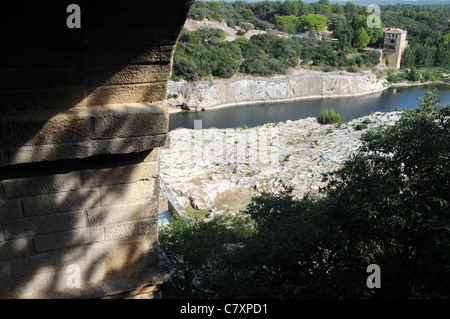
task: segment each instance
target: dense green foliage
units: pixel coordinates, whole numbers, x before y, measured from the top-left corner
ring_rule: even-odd
[[[181,75],[190,80],[199,80],[202,76],[211,75],[223,78],[229,78],[238,70],[239,66],[237,61],[241,56],[240,48],[232,43],[224,41],[224,32],[218,29],[202,28],[195,32],[183,32],[179,41],[174,58],[174,65],[173,69],[175,75]]]
[[[233,42],[222,41],[224,35],[223,31],[216,29],[202,28],[196,31],[183,31],[176,49],[174,60],[174,77],[183,77],[189,80],[198,80],[206,76],[212,76],[224,78],[229,78],[239,71],[243,73],[257,75],[269,76],[276,73],[283,74],[290,67],[297,66],[302,48],[300,43],[291,38],[283,38],[268,34],[255,36],[250,40],[244,37],[239,38]]]
[[[222,258],[226,256],[228,251],[225,244],[241,242],[252,235],[251,222],[244,218],[216,217],[208,223],[195,218],[190,219],[176,218],[174,222],[160,230],[159,240],[174,269],[170,284],[164,286],[166,296],[174,298],[213,298],[216,291],[220,289],[222,279],[217,271],[223,264]]]
[[[364,47],[368,45],[371,39],[367,32],[364,28],[363,29],[362,27],[357,30],[356,30],[354,42],[355,46],[360,48]]]
[[[302,64],[313,61],[315,66],[347,67],[352,66],[349,71],[357,71],[356,63],[360,69],[365,63],[364,57],[359,57],[359,62],[350,60],[348,64],[343,58],[352,48],[360,48],[371,46],[380,49],[383,45],[383,27],[399,27],[408,31],[409,48],[407,47],[402,60],[402,67],[407,68],[440,67],[449,69],[450,65],[450,31],[449,27],[450,5],[381,5],[381,28],[370,28],[366,25],[371,12],[367,12],[367,6],[358,6],[350,2],[344,4],[334,3],[330,4],[327,0],[322,0],[312,3],[305,3],[300,0],[287,0],[285,1],[266,1],[254,2],[236,1],[232,2],[216,1],[196,1],[190,10],[189,17],[196,20],[209,19],[224,20],[232,27],[241,26],[240,35],[253,28],[268,31],[271,35],[275,29],[290,34],[306,31],[320,32],[327,28],[338,41],[327,44],[327,39],[311,47],[300,40],[296,39],[303,47]],[[276,56],[266,53],[264,48],[257,48],[240,56],[238,51],[225,52],[228,48],[219,43],[209,43],[202,48],[195,47],[204,51],[194,53],[193,46],[184,51],[184,56],[177,50],[175,65],[175,79],[182,77],[192,80],[208,75],[227,78],[238,72],[260,75],[271,75],[277,73],[284,73],[287,68],[298,63],[295,54],[286,53],[289,57],[282,56],[282,62]],[[216,64],[212,62],[214,55],[205,51],[214,50],[214,54],[218,54],[220,62]],[[321,48],[317,55],[314,46]],[[367,67],[375,65],[372,60]],[[199,61],[207,59],[205,64]],[[237,49],[232,44],[231,49]],[[311,53],[304,52],[312,49]]]
[[[201,28],[196,31],[183,31],[175,51],[173,71],[173,78],[176,80],[180,78],[196,81],[209,76],[224,78],[229,78],[238,73],[265,76],[270,76],[276,74],[285,74],[289,68],[297,66],[301,60],[303,64],[311,63],[315,66],[330,66],[338,68],[346,68],[354,65],[371,67],[377,64],[379,60],[379,53],[375,51],[367,51],[347,59],[346,53],[335,46],[326,39],[320,40],[315,37],[282,37],[272,34],[262,34],[253,36],[249,39],[240,36],[234,42],[224,41],[224,32],[218,29]]]
[[[324,15],[312,13],[298,17],[294,15],[284,16],[277,16],[276,21],[277,28],[281,31],[292,34],[299,32],[308,31],[312,31],[323,32],[327,24],[327,19]]]
[[[338,38],[343,45],[354,45],[353,39],[357,30],[363,27],[371,38],[370,44],[381,46],[382,28],[385,26],[402,28],[408,31],[408,41],[414,46],[419,43],[432,45],[437,48],[449,38],[448,20],[450,16],[450,5],[408,5],[404,4],[390,5],[381,5],[381,28],[367,28],[367,18],[373,12],[367,12],[367,6],[358,6],[350,2],[344,4],[334,3],[330,4],[327,0],[322,0],[312,3],[305,3],[300,0],[288,0],[284,1],[266,1],[254,2],[236,1],[232,2],[216,1],[197,1],[193,6],[188,17],[195,19],[208,19],[225,20],[232,27],[238,26],[243,22],[250,22],[258,29],[264,30],[276,28],[291,33],[302,31],[306,26],[299,21],[325,19],[328,30],[333,31],[333,36]],[[309,22],[308,26],[314,25]],[[318,27],[314,27],[318,32]]]
[[[408,81],[412,81],[415,82],[419,81],[424,83],[436,81],[440,80],[449,81],[450,77],[444,73],[448,73],[448,69],[438,67],[418,68],[414,68],[408,69],[403,69],[396,71],[389,69],[387,71],[387,79],[389,82],[396,83]]]
[[[176,270],[171,282],[165,287],[165,297],[242,298],[449,298],[450,292],[450,105],[441,106],[436,92],[429,92],[418,109],[403,112],[397,124],[368,131],[362,138],[363,144],[359,152],[349,158],[340,170],[324,175],[328,185],[322,190],[323,196],[317,198],[307,197],[295,200],[289,192],[278,194],[264,193],[254,198],[243,214],[252,218],[239,219],[235,228],[232,221],[216,220],[212,222],[197,222],[180,221],[173,223],[161,232],[160,241]],[[378,264],[381,270],[381,288],[369,289],[366,285],[368,274],[366,270],[369,264]],[[231,250],[224,249],[224,243],[242,244]]]

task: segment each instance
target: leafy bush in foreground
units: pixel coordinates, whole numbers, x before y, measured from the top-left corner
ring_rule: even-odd
[[[343,118],[340,113],[336,111],[333,109],[326,109],[319,114],[318,120],[320,124],[326,124],[341,123],[343,122]]]

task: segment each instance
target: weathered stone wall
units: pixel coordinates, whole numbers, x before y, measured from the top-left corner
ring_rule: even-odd
[[[156,286],[166,281],[171,271],[159,249],[157,238],[159,183],[159,147],[164,144],[168,126],[168,110],[163,104],[170,75],[173,50],[187,15],[191,0],[147,1],[143,0],[81,1],[76,2],[81,8],[81,29],[68,29],[66,23],[68,1],[23,1],[2,10],[0,20],[2,39],[0,50],[0,298],[94,297],[143,295],[152,297]],[[80,270],[80,287],[76,287],[76,269]]]
[[[0,263],[1,273],[0,296],[36,298],[43,297],[99,297],[123,292],[143,286],[163,283],[169,269],[160,263],[157,244],[157,216],[159,189],[159,174],[158,149],[137,154],[91,158],[87,160],[62,161],[20,165],[8,170],[2,169],[2,198],[0,202],[2,231],[0,235]],[[81,289],[67,287],[72,273],[68,267],[74,264],[80,268]]]

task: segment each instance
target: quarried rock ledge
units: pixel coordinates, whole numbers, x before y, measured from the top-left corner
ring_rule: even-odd
[[[352,154],[358,151],[361,145],[361,135],[366,133],[368,129],[397,123],[401,112],[376,113],[341,124],[320,125],[316,118],[311,118],[268,124],[247,129],[239,128],[218,129],[214,128],[200,130],[184,129],[177,129],[170,132],[168,147],[161,150],[161,175],[184,208],[191,207],[197,209],[209,210],[215,214],[226,212],[236,213],[246,208],[252,197],[264,191],[279,191],[292,188],[294,195],[300,198],[309,193],[317,194],[320,187],[326,186],[322,179],[322,174],[339,169],[344,161]],[[357,129],[358,125],[369,122],[364,129]]]
[[[292,74],[276,76],[268,78],[247,76],[230,79],[198,82],[188,82],[184,81],[176,82],[170,81],[168,85],[168,94],[178,96],[178,98],[167,99],[171,106],[178,106],[184,103],[190,107],[200,109],[254,103],[277,102],[292,100],[312,98],[357,96],[377,92],[386,89],[385,80],[378,79],[376,75],[370,72],[353,73],[347,72],[320,72],[300,70],[295,70]]]

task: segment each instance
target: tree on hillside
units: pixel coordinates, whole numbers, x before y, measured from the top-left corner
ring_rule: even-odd
[[[252,23],[246,22],[241,22],[239,26],[246,31],[253,30],[255,27]]]
[[[252,10],[247,8],[246,9],[242,9],[242,14],[243,18],[247,21],[249,21],[255,18],[255,16]]]
[[[298,13],[298,11],[294,3],[290,0],[285,0],[281,5],[280,11],[280,15],[284,15],[287,16],[292,15],[296,16]]]
[[[278,28],[282,31],[287,33],[292,34],[296,33],[299,27],[300,23],[300,21],[298,17],[294,15],[291,15],[287,16],[278,16],[277,19],[276,23]]]
[[[181,75],[185,76],[188,80],[196,81],[200,79],[199,74],[199,72],[196,63],[192,60],[182,56],[176,56],[174,57],[173,66],[173,74],[176,75]]]
[[[332,31],[334,34],[334,36],[338,37],[340,32],[341,31],[347,27],[348,27],[348,23],[346,18],[344,15],[340,14],[335,14],[333,13],[328,20],[328,31]]]
[[[322,1],[310,3],[313,9],[314,9],[314,13],[318,14],[323,15],[328,18],[331,14],[331,9],[327,0],[320,0]]]
[[[359,14],[355,16],[351,24],[354,30],[358,30],[361,28],[363,28],[369,36],[370,40],[368,44],[375,44],[381,40],[383,36],[383,31],[384,25],[382,21],[381,20],[381,24],[380,28],[369,28],[367,22],[368,18],[367,14]]]
[[[369,44],[372,44],[381,43],[381,40],[382,42],[384,31],[383,33],[384,24],[382,23],[380,28],[367,28],[366,31],[368,34],[370,38]]]
[[[313,28],[318,32],[323,32],[327,24],[327,20],[326,16],[319,14],[310,14],[300,17],[300,24],[302,29],[310,30]]]
[[[361,48],[365,47],[368,45],[370,41],[370,37],[364,28],[363,29],[362,27],[358,29],[355,34],[354,43],[355,46]]]
[[[402,56],[401,62],[401,66],[407,68],[411,68],[416,67],[416,63],[415,60],[416,58],[414,50],[411,46],[407,46],[409,47],[406,47]]]
[[[436,53],[435,65],[449,68],[450,66],[450,49],[449,49],[443,44],[442,44],[438,46]]]
[[[344,7],[345,15],[347,19],[351,24],[354,19],[354,18],[358,13],[358,8],[353,2],[347,1]]]
[[[443,36],[443,44],[445,48],[450,50],[450,32],[449,32],[444,35]]]

